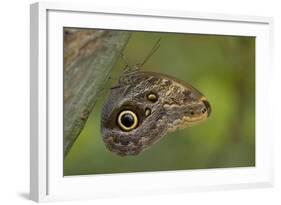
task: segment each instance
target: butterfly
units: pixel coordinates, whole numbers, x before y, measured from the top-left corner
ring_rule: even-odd
[[[178,129],[185,128],[204,121],[211,115],[211,107],[209,101],[202,93],[186,82],[171,76],[159,73],[140,71],[143,65],[159,46],[159,39],[142,64],[131,65],[127,64],[122,75],[116,85],[110,88],[110,92],[102,110],[101,119],[101,131],[103,140],[107,148],[111,151],[121,156],[136,155],[147,149],[164,137],[168,132],[172,132]]]

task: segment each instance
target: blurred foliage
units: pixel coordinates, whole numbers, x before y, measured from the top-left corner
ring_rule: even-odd
[[[179,78],[189,83],[202,92],[211,103],[212,111],[210,118],[201,124],[171,133],[165,136],[161,141],[137,156],[121,157],[107,150],[102,140],[100,132],[100,119],[102,106],[106,99],[110,86],[116,82],[122,73],[125,64],[120,58],[115,67],[110,80],[102,93],[83,130],[70,151],[64,162],[64,175],[77,175],[109,173],[175,170],[238,167],[255,166],[255,37],[185,34],[140,32],[133,32],[128,44],[125,49],[124,53],[130,64],[135,64],[143,61],[158,38],[162,38],[160,47],[144,66],[141,70],[163,73]]]

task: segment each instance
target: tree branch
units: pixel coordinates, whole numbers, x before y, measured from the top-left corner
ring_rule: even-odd
[[[89,115],[92,110],[100,92],[108,79],[112,69],[130,36],[130,32],[104,30],[84,29],[64,28],[64,157],[65,157],[82,130]]]

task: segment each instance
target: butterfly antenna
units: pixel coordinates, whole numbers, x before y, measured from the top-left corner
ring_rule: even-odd
[[[156,42],[151,50],[147,56],[144,60],[140,65],[141,66],[143,66],[156,51],[157,51],[160,46],[161,36]]]

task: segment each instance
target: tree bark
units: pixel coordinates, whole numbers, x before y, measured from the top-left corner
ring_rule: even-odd
[[[89,114],[92,110],[100,92],[103,88],[110,75],[112,69],[130,36],[129,32],[106,30],[86,29],[64,28],[64,99],[64,134],[63,138],[64,142],[64,157],[65,157],[82,130],[88,118]]]

